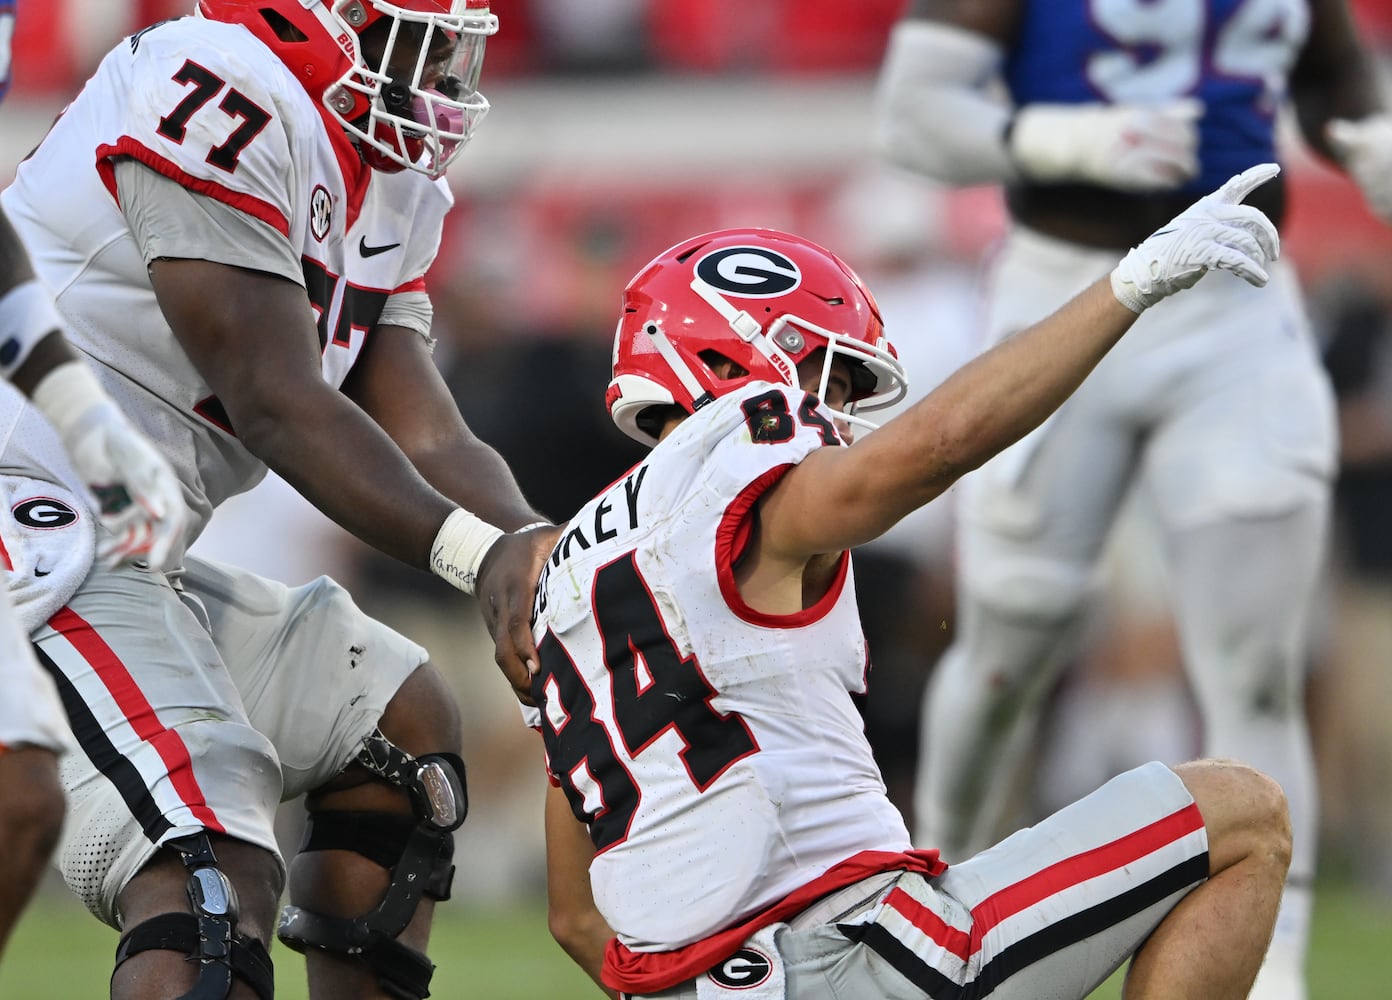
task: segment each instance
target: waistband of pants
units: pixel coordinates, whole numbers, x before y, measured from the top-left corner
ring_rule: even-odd
[[[821,924],[845,922],[877,905],[904,873],[896,870],[878,873],[820,898],[786,922],[792,930],[801,930]]]

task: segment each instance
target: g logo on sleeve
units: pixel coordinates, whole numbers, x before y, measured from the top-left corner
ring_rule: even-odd
[[[78,519],[78,513],[64,502],[48,497],[36,497],[21,501],[12,507],[12,515],[18,523],[30,529],[43,530],[59,529],[75,523]]]
[[[707,976],[719,986],[732,990],[746,990],[756,988],[768,980],[772,974],[772,961],[766,956],[755,949],[745,948],[732,955],[721,963],[708,971]]]

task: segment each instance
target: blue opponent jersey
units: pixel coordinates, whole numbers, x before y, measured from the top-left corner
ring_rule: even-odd
[[[16,0],[0,0],[0,100],[4,97],[9,87],[11,63],[11,46],[14,29]]]
[[[1200,123],[1200,174],[1183,191],[1207,192],[1250,165],[1276,160],[1274,130],[1277,109],[1285,98],[1288,78],[1308,34],[1311,16],[1307,0],[1024,0],[1020,31],[1007,62],[1006,78],[1015,103],[1148,103],[1192,96],[1204,101],[1205,113]]]

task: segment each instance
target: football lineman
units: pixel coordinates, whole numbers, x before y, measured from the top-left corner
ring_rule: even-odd
[[[72,814],[57,856],[66,882],[93,913],[122,932],[111,987],[113,998],[271,997],[270,935],[306,953],[312,997],[426,997],[434,964],[424,954],[435,901],[449,895],[454,833],[467,811],[457,706],[422,648],[362,613],[327,577],[294,589],[183,553],[223,499],[252,487],[269,466],[343,527],[382,550],[481,597],[511,680],[525,685],[533,585],[550,540],[497,454],[470,434],[431,359],[431,304],[424,285],[452,199],[442,176],[489,108],[477,87],[486,42],[498,22],[480,0],[201,0],[196,15],[154,25],[118,43],[20,171],[2,198],[78,345],[127,416],[171,456],[191,519],[168,574],[141,567],[97,570],[46,609],[32,638],[63,693],[79,744],[61,772]],[[276,921],[287,873],[271,826],[278,802],[304,794],[309,828],[288,873],[289,905]],[[56,439],[38,432],[8,441],[5,466],[62,485]],[[57,571],[44,579],[52,599],[62,583]]]

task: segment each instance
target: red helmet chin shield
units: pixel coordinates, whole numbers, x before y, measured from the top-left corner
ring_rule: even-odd
[[[272,50],[353,139],[369,166],[386,171],[411,169],[439,178],[468,141],[490,106],[478,89],[486,39],[497,31],[497,20],[484,0],[199,0],[197,12],[206,18],[243,25]]]
[[[612,420],[629,436],[652,446],[658,438],[639,416],[651,406],[676,406],[690,414],[709,401],[757,381],[799,385],[798,364],[818,351],[825,351],[818,393],[824,396],[834,360],[848,362],[852,377],[850,422],[873,428],[859,413],[899,402],[908,390],[906,376],[883,332],[883,324],[873,296],[851,269],[829,251],[800,237],[768,229],[731,229],[698,236],[670,248],[650,262],[631,280],[623,294],[623,312],[615,335],[612,375],[606,399]]]

